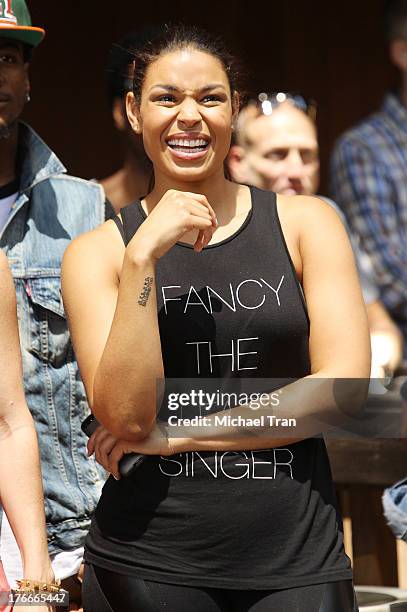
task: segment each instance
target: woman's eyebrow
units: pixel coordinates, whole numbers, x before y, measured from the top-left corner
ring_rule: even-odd
[[[221,83],[214,83],[205,86],[199,89],[199,91],[200,93],[207,92],[207,91],[219,88],[226,90],[225,86]]]
[[[149,91],[154,90],[152,89],[159,88],[164,89],[167,91],[181,91],[176,87],[172,85],[164,84],[159,83],[161,84],[155,84],[151,87]]]
[[[156,88],[160,88],[171,92],[177,92],[181,91],[179,88],[173,85],[158,83],[160,84],[155,84],[151,87],[149,91],[150,91]],[[198,90],[199,93],[203,93],[214,89],[221,88],[226,91],[226,87],[221,83],[214,83],[206,85]]]

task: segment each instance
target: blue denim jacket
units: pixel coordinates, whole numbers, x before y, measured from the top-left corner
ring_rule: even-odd
[[[387,523],[397,538],[407,542],[407,478],[404,478],[396,483],[392,486],[384,490],[382,498],[384,513]]]
[[[0,247],[7,255],[16,286],[18,315],[26,397],[37,428],[41,457],[49,547],[50,554],[82,546],[103,484],[103,471],[86,453],[86,438],[80,428],[81,422],[89,412],[84,390],[70,340],[60,292],[60,267],[63,254],[69,242],[79,234],[91,230],[104,221],[104,197],[102,188],[98,184],[65,175],[66,170],[56,156],[28,125],[19,124],[19,158],[22,162],[20,192],[0,237]]]

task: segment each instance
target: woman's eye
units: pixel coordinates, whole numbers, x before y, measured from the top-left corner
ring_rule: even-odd
[[[207,103],[212,103],[221,102],[221,99],[219,95],[206,95],[203,99],[202,97],[202,102]]]
[[[160,95],[157,99],[157,101],[167,103],[171,103],[175,102],[175,96],[168,94],[162,94],[164,95]]]

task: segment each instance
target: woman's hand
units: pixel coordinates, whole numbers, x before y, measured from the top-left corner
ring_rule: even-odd
[[[198,231],[194,246],[195,251],[200,252],[210,241],[217,224],[215,212],[204,195],[188,192],[183,192],[169,189],[157,204],[137,231],[127,247],[127,253],[133,253],[140,254],[144,257],[148,256],[156,260],[160,259],[169,249],[187,233],[194,230]]]
[[[166,456],[172,454],[172,450],[169,444],[165,433],[156,425],[150,434],[142,440],[135,442],[131,442],[124,440],[119,440],[110,434],[101,424],[95,431],[89,439],[87,447],[89,456],[95,453],[95,457],[97,461],[101,465],[118,480],[121,478],[118,465],[120,460],[125,454],[134,453],[138,453],[148,455]]]

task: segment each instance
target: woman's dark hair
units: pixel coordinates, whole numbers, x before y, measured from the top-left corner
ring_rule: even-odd
[[[124,99],[128,91],[132,91],[133,79],[129,76],[133,74],[133,70],[129,70],[133,63],[135,56],[152,40],[162,34],[164,26],[149,24],[138,30],[129,32],[116,43],[112,45],[109,55],[106,72],[107,78],[107,94],[110,107],[111,109],[116,98]]]
[[[140,103],[142,87],[149,66],[160,57],[171,52],[187,48],[194,49],[208,54],[219,60],[223,67],[228,78],[231,93],[238,91],[239,72],[235,58],[228,52],[220,38],[214,36],[208,32],[200,29],[194,26],[189,26],[182,24],[176,25],[165,25],[161,34],[148,42],[145,46],[134,54],[134,69],[133,92],[137,103]]]

